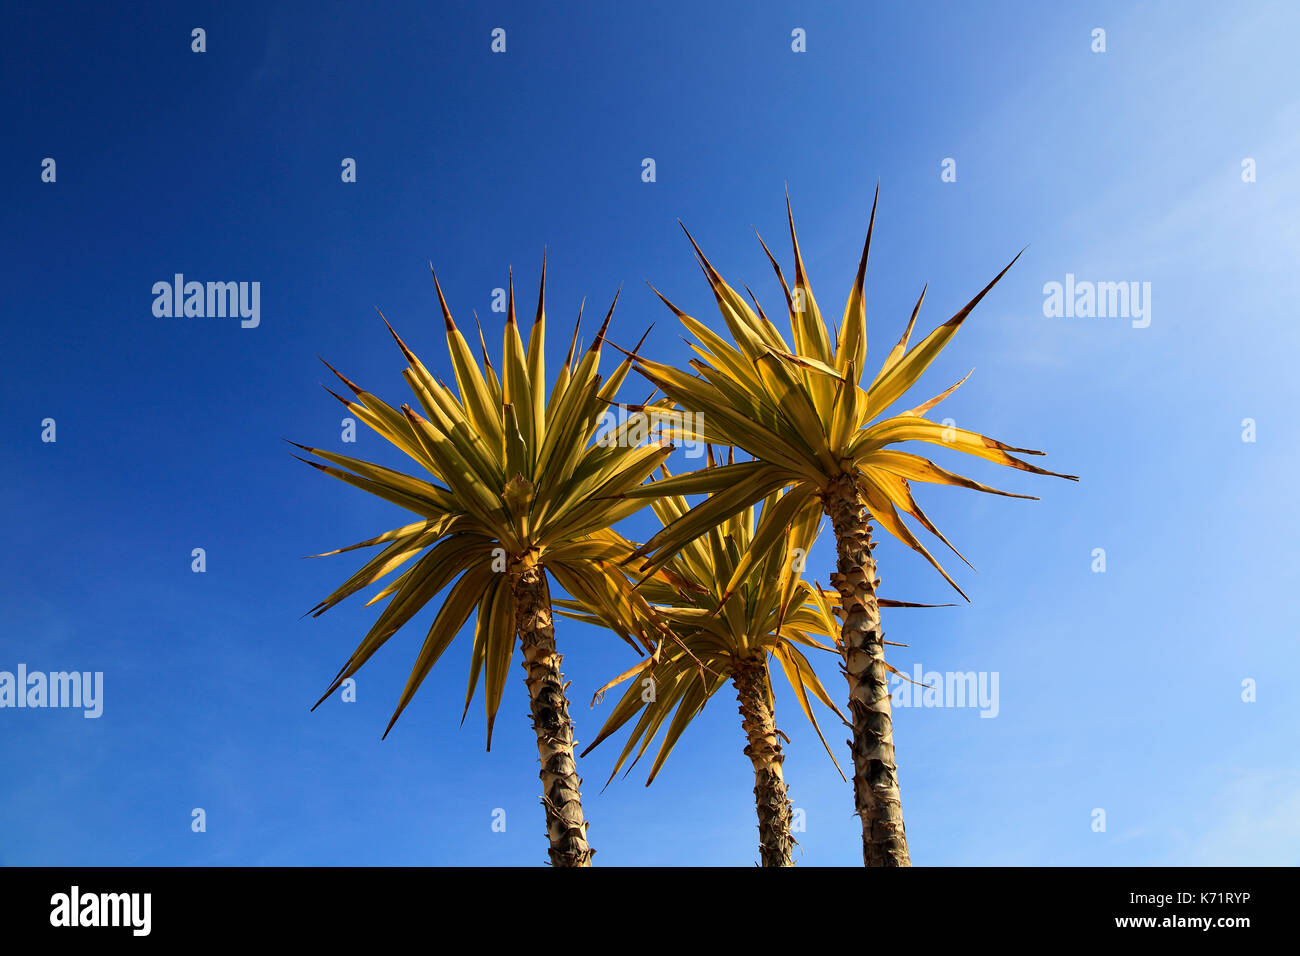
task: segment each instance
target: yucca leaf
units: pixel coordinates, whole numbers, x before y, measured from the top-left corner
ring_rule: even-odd
[[[881,414],[917,380],[955,333],[974,308],[1007,272],[1019,257],[1019,253],[968,304],[949,320],[935,330],[894,365],[877,377],[868,390],[868,403],[872,416]]]
[[[461,577],[451,591],[447,600],[439,611],[413,666],[396,708],[384,732],[385,738],[433,666],[472,612],[487,576],[492,573],[489,567],[480,566]]]
[[[867,333],[865,321],[865,276],[879,195],[879,184],[877,184],[865,241],[856,276],[849,295],[840,327],[834,365],[841,373],[845,373],[849,382],[856,386],[857,380],[852,370],[860,373],[865,366],[867,350]]]

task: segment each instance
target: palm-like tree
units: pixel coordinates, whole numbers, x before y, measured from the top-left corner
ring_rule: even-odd
[[[614,310],[613,304],[591,346],[576,360],[577,329],[548,399],[545,389],[545,261],[535,316],[526,349],[516,321],[511,280],[500,377],[491,365],[481,333],[483,368],[455,324],[435,278],[457,390],[436,379],[393,331],[408,364],[403,373],[424,415],[405,405],[398,411],[336,372],[356,400],[336,396],[348,410],[419,464],[428,475],[421,478],[317,448],[297,446],[330,464],[299,460],[414,513],[418,520],[330,554],[384,544],[382,550],[311,611],[316,616],[420,556],[367,603],[391,599],[320,700],[329,696],[441,590],[451,585],[418,654],[385,736],[436,662],[471,615],[477,615],[465,711],[483,675],[489,744],[517,636],[522,655],[540,759],[551,863],[557,866],[588,866],[592,853],[587,840],[568,704],[555,641],[547,572],[569,593],[587,601],[634,608],[645,601],[631,590],[616,561],[627,554],[627,544],[607,529],[645,504],[641,499],[620,497],[648,477],[673,450],[666,442],[635,445],[616,432],[598,446],[590,441],[631,365],[626,359],[602,386],[598,370],[602,344]]]
[[[711,493],[710,497],[657,533],[636,554],[652,556],[642,573],[664,566],[687,542],[781,487],[790,489],[759,521],[747,559],[738,562],[721,598],[725,601],[789,527],[813,511],[830,517],[838,551],[837,571],[830,576],[845,610],[840,647],[849,688],[856,807],[862,823],[864,862],[871,866],[909,865],[894,754],[888,671],[884,657],[871,519],[922,555],[960,592],[958,587],[900,517],[900,510],[948,545],[917,504],[909,487],[912,481],[951,485],[1014,497],[1032,497],[997,490],[944,469],[926,458],[889,447],[907,440],[932,443],[1035,474],[1077,479],[1038,468],[1010,454],[1042,455],[924,417],[964,381],[899,414],[885,414],[908,391],[1010,265],[949,320],[908,349],[924,290],[901,337],[866,388],[859,385],[866,361],[864,280],[875,216],[874,201],[866,241],[834,345],[809,285],[787,203],[795,268],[793,287],[763,244],[785,294],[793,339],[788,345],[754,299],[754,309],[719,275],[690,238],[734,344],[660,297],[694,335],[693,375],[637,356],[637,370],[694,417],[688,420],[701,440],[740,447],[754,459],[654,484],[654,494]]]
[[[636,676],[590,746],[588,751],[640,714],[611,773],[611,780],[636,748],[634,763],[649,749],[666,722],[668,726],[646,781],[649,786],[685,730],[711,697],[730,680],[736,693],[754,773],[760,856],[763,866],[792,866],[791,806],[782,769],[784,757],[776,724],[768,660],[777,659],[804,712],[825,744],[809,699],[814,696],[843,719],[800,647],[835,651],[816,637],[838,638],[839,627],[826,596],[802,578],[803,563],[817,533],[820,515],[806,511],[753,565],[728,602],[720,600],[738,565],[749,560],[754,541],[755,509],[752,505],[687,544],[639,588],[649,604],[650,618],[638,610],[633,633],[606,608],[558,600],[559,613],[616,630],[627,639],[664,635],[654,653],[601,688],[597,695]],[[657,500],[653,509],[666,526],[690,510],[685,499],[679,496]],[[762,513],[780,506],[780,492],[767,496]]]

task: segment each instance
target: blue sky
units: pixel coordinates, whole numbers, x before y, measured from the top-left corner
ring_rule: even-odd
[[[896,708],[896,739],[908,837],[916,864],[1294,864],[1300,861],[1296,512],[1294,507],[1300,96],[1292,44],[1300,14],[1285,3],[750,4],[433,5],[141,4],[115,16],[92,4],[6,6],[0,15],[6,295],[3,384],[0,669],[103,671],[105,712],[0,709],[0,864],[540,864],[546,857],[535,744],[517,663],[488,755],[480,703],[459,727],[470,642],[454,644],[385,742],[379,740],[422,636],[418,618],[359,673],[357,702],[310,707],[374,618],[359,602],[299,621],[361,561],[300,559],[403,524],[399,511],[295,463],[281,436],[394,464],[398,456],[366,430],[347,446],[317,353],[390,402],[404,401],[400,357],[373,311],[377,305],[436,372],[449,369],[426,262],[434,261],[456,317],[501,332],[490,302],[511,264],[527,299],[547,246],[552,369],[581,298],[601,309],[624,286],[611,337],[628,345],[653,321],[652,358],[683,360],[679,329],[642,280],[706,321],[717,313],[675,221],[682,217],[720,270],[770,304],[780,295],[750,226],[789,264],[782,191],[788,183],[811,281],[824,310],[837,313],[849,288],[877,179],[882,195],[867,285],[869,339],[878,363],[928,281],[922,328],[944,321],[1026,244],[1030,248],[930,370],[920,399],[977,370],[941,410],[960,425],[1048,453],[1047,467],[1083,476],[1077,486],[948,456],[940,463],[1038,502],[926,487],[921,504],[980,572],[949,562],[971,605],[885,613],[895,667],[999,673],[998,717],[970,708]],[[648,790],[642,767],[601,791],[618,746],[604,745],[580,764],[597,865],[749,864],[757,858],[751,775],[734,700],[723,694],[707,707]],[[850,794],[780,682],[777,703],[804,866],[861,862]],[[624,644],[569,621],[558,632],[579,740],[590,741],[613,700],[589,710],[592,691],[633,662]],[[151,287],[173,277],[261,283],[260,321],[154,317]],[[1149,327],[1121,318],[1045,318],[1043,286],[1071,275],[1089,281],[1151,283]],[[885,596],[938,603],[952,594],[921,558],[889,540],[879,548]],[[824,583],[833,558],[827,531],[808,565]],[[837,698],[844,686],[830,657],[815,661]],[[190,52],[192,28],[206,29],[207,52]],[[343,158],[356,159],[357,182],[340,182]],[[192,809],[206,810],[207,832],[191,832]],[[489,50],[496,27],[506,29],[506,53]],[[846,762],[845,730],[827,732]]]

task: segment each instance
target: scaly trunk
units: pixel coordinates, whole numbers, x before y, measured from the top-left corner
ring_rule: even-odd
[[[761,861],[764,867],[793,866],[792,851],[794,841],[791,835],[791,807],[782,773],[783,755],[774,721],[774,717],[767,698],[768,678],[765,659],[739,661],[732,676],[748,741],[745,752],[753,764],[755,776],[754,792],[759,825]]]
[[[841,650],[849,691],[849,704],[853,734],[852,745],[855,803],[862,827],[865,866],[910,866],[897,777],[893,739],[891,702],[876,588],[879,582],[872,552],[870,518],[853,477],[844,474],[832,482],[822,497],[825,512],[833,524],[838,555],[837,572],[830,578],[840,595],[844,616],[841,634]]]
[[[590,866],[593,850],[588,846],[580,793],[581,780],[576,770],[572,724],[569,717],[565,683],[560,668],[562,657],[556,650],[549,590],[543,569],[526,559],[512,567],[512,589],[518,630],[541,766],[540,774],[550,847],[549,853],[552,866],[577,867]]]

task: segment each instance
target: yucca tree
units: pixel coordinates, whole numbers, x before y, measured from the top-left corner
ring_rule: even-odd
[[[418,477],[314,447],[297,446],[330,464],[301,461],[415,514],[418,520],[330,554],[382,545],[382,550],[311,611],[316,617],[352,594],[413,563],[367,602],[390,601],[322,697],[326,699],[429,601],[451,584],[418,654],[385,736],[446,648],[471,616],[476,616],[465,712],[481,677],[485,688],[488,746],[517,637],[520,646],[540,760],[550,859],[555,866],[587,866],[591,859],[573,750],[573,732],[553,627],[548,572],[567,592],[591,603],[635,607],[645,601],[632,591],[617,561],[627,555],[627,544],[608,528],[645,505],[643,500],[624,497],[665,460],[673,448],[665,442],[638,445],[623,441],[619,430],[599,446],[590,442],[631,365],[625,359],[603,385],[598,372],[602,346],[614,309],[613,303],[589,349],[575,360],[578,327],[548,397],[545,388],[545,261],[536,312],[526,348],[519,330],[510,287],[499,378],[482,343],[482,368],[453,320],[435,275],[456,389],[437,380],[389,326],[409,366],[402,372],[424,414],[405,404],[398,411],[336,372],[356,399],[335,395],[350,412],[415,461],[426,474]]]
[[[954,316],[911,348],[907,347],[924,295],[919,298],[904,332],[865,389],[860,383],[866,362],[864,280],[876,210],[874,202],[866,240],[834,345],[808,282],[787,200],[795,273],[792,287],[769,250],[762,244],[785,294],[793,341],[789,345],[755,300],[753,309],[717,272],[687,233],[732,338],[727,340],[659,295],[695,337],[692,374],[638,357],[637,370],[687,412],[697,439],[740,447],[754,459],[656,484],[655,494],[711,493],[711,497],[657,533],[637,553],[652,556],[642,574],[666,564],[687,542],[781,487],[790,489],[756,527],[748,559],[737,563],[722,599],[740,587],[767,549],[776,545],[787,527],[813,511],[828,516],[834,530],[838,561],[831,578],[845,610],[840,647],[849,691],[856,808],[862,823],[864,862],[871,866],[909,866],[894,752],[889,688],[877,594],[879,582],[873,551],[871,520],[924,556],[954,587],[958,587],[900,517],[900,510],[948,545],[912,497],[910,481],[951,485],[1014,497],[1033,497],[1000,491],[948,471],[924,457],[889,447],[905,441],[932,443],[1027,472],[1076,479],[1035,467],[1010,453],[1042,455],[924,417],[964,381],[901,413],[889,414],[1011,264]]]
[[[816,637],[838,638],[839,627],[832,612],[833,603],[802,577],[803,563],[817,533],[820,515],[808,511],[786,530],[776,545],[756,560],[730,600],[721,605],[721,598],[737,567],[748,559],[754,542],[755,507],[750,506],[689,542],[662,568],[641,584],[640,590],[650,605],[651,619],[638,610],[633,633],[604,607],[560,600],[560,613],[617,631],[627,639],[641,639],[666,632],[654,654],[606,684],[596,695],[635,677],[588,749],[596,746],[640,714],[611,773],[611,780],[636,748],[635,764],[668,724],[645,784],[649,785],[688,726],[712,696],[730,682],[736,694],[747,744],[743,750],[753,764],[761,862],[765,866],[793,866],[792,812],[782,767],[784,757],[776,722],[768,659],[778,661],[803,711],[825,744],[810,702],[813,696],[843,719],[800,647],[835,652]],[[681,496],[656,501],[653,508],[664,525],[669,525],[690,509]],[[763,502],[763,514],[779,506],[781,494],[775,491]],[[649,678],[653,695],[642,685]]]

